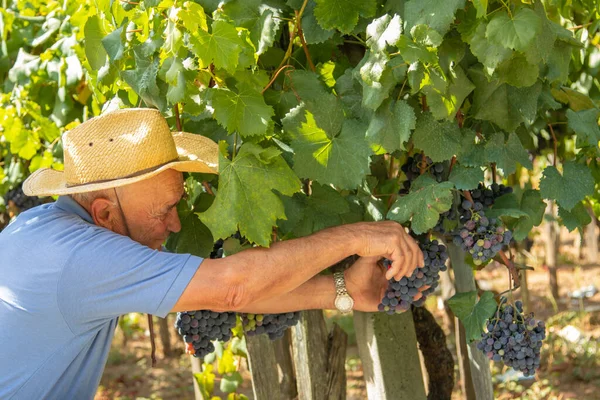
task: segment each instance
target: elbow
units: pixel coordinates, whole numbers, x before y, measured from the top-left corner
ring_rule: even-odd
[[[223,307],[225,310],[238,312],[243,310],[248,305],[252,303],[253,299],[252,290],[251,292],[248,279],[243,279],[237,274],[233,273],[226,280],[226,285],[222,301]]]

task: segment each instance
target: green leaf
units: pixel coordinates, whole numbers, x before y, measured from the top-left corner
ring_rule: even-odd
[[[546,75],[547,80],[552,83],[554,82],[563,83],[567,81],[569,76],[569,68],[571,60],[571,56],[573,51],[573,46],[557,40],[548,58],[547,64],[548,68]]]
[[[234,72],[238,64],[238,60],[239,56],[242,51],[243,44],[237,33],[236,28],[224,20],[214,20],[212,24],[212,33],[208,33],[202,30],[197,31],[191,35],[189,40],[192,52],[198,56],[204,68],[208,67],[212,62],[218,68],[222,68],[232,73]]]
[[[525,52],[542,28],[542,22],[539,16],[532,10],[528,8],[521,8],[510,17],[507,13],[503,12],[496,13],[492,18],[489,23],[486,30],[486,37],[492,42],[507,48]]]
[[[559,205],[558,211],[558,215],[561,219],[563,224],[570,232],[576,229],[582,230],[584,225],[585,226],[592,222],[592,218],[586,209],[584,205],[580,202],[571,210],[573,211],[568,211]]]
[[[319,105],[314,106],[303,104],[291,110],[282,122],[285,130],[293,135],[291,146],[295,150],[294,161],[294,169],[299,177],[312,179],[324,184],[332,184],[341,189],[354,189],[359,185],[369,169],[369,157],[372,152],[364,139],[366,128],[359,120],[348,119],[344,121],[339,135],[335,129],[330,129],[326,118],[329,106],[322,103],[321,108],[316,114],[315,110]],[[322,119],[316,118],[322,115]]]
[[[416,123],[416,117],[413,109],[408,103],[402,100],[398,101],[389,100],[383,103],[371,119],[366,132],[366,136],[376,153],[391,153],[396,150],[405,150],[404,143],[409,140],[412,129],[415,129]]]
[[[268,126],[274,113],[273,109],[265,103],[263,96],[245,83],[239,83],[237,93],[226,89],[212,89],[212,101],[214,109],[214,115],[216,120],[231,133],[237,130],[243,137],[259,135],[264,135],[267,131]]]
[[[501,132],[497,132],[492,135],[485,145],[485,156],[488,162],[495,162],[498,168],[502,169],[506,176],[516,172],[517,163],[528,169],[532,169],[533,166],[529,158],[529,154],[524,148],[518,137],[515,133],[510,133],[506,142],[505,141],[505,135]]]
[[[385,14],[381,17],[373,20],[366,28],[367,40],[367,45],[375,52],[384,52],[387,46],[394,46],[399,39],[402,31],[400,16],[396,15],[392,16],[388,14]]]
[[[343,224],[342,215],[350,211],[349,205],[345,198],[337,191],[330,186],[314,183],[311,187],[311,195],[307,196],[301,193],[296,193],[292,198],[282,197],[285,208],[287,219],[278,221],[278,226],[283,234],[292,233],[294,237],[303,237],[326,228]]]
[[[145,57],[142,48],[137,48],[134,50],[136,63],[134,70],[121,71],[121,76],[144,101],[147,105],[156,107],[160,110],[164,110],[165,106],[164,100],[157,85],[156,80],[158,70],[159,60],[158,56]]]
[[[475,118],[490,121],[499,126],[500,128],[509,132],[513,131],[522,123],[529,125],[534,122],[537,114],[537,105],[543,84],[539,81],[530,87],[518,88],[502,83],[497,79],[493,79],[489,81],[482,71],[477,69],[471,69],[468,74],[475,85],[473,100],[472,114]]]
[[[202,6],[192,1],[185,1],[182,8],[178,12],[178,17],[181,21],[186,30],[191,33],[196,32],[200,29],[204,31],[208,31],[207,20],[205,12]]]
[[[122,39],[123,25],[121,27],[112,32],[102,39],[102,44],[108,55],[111,62],[121,59],[124,53],[124,45]]]
[[[314,15],[314,10],[315,4],[313,0],[309,0],[303,14],[302,19],[302,30],[304,34],[305,40],[307,44],[315,44],[322,43],[332,38],[336,30],[330,29],[323,29],[319,24],[316,19]]]
[[[419,25],[415,25],[411,30],[411,35],[415,42],[426,46],[435,47],[439,47],[443,40],[442,36],[438,32],[426,25],[421,24]]]
[[[480,168],[477,167],[473,168],[469,167],[465,167],[459,164],[455,164],[453,168],[448,179],[455,185],[456,189],[461,190],[469,190],[477,188],[480,182],[484,181],[484,171]]]
[[[559,89],[551,89],[551,92],[555,99],[563,103],[568,104],[571,109],[576,112],[589,109],[596,107],[592,99],[588,96],[584,94],[572,89],[564,86]]]
[[[467,341],[469,342],[480,339],[483,332],[483,326],[488,319],[493,316],[497,308],[497,304],[491,291],[485,291],[477,302],[477,291],[470,292],[456,293],[453,297],[448,300],[449,306],[462,323],[465,328]]]
[[[422,24],[426,25],[435,30],[442,36],[446,34],[451,24],[454,20],[454,16],[457,10],[465,7],[465,0],[447,0],[443,1],[433,0],[406,0],[404,16],[406,22],[405,31],[411,31],[414,26]]]
[[[258,55],[262,54],[274,44],[275,37],[281,23],[281,10],[272,6],[268,3],[260,0],[236,0],[226,3],[222,6],[223,12],[235,22],[236,26],[240,26],[246,28],[250,31],[250,37],[252,42],[257,50]]]
[[[422,91],[426,94],[429,107],[431,112],[436,119],[446,119],[453,120],[458,110],[462,105],[465,99],[475,87],[465,74],[460,66],[456,66],[453,70],[450,70],[445,82],[441,76],[437,76],[438,74],[436,70],[430,70],[430,81],[438,80],[440,84],[430,84],[422,87]]]
[[[416,128],[412,136],[415,147],[423,151],[435,162],[439,162],[451,159],[456,154],[460,151],[460,147],[462,136],[457,124],[453,122],[437,122],[430,113],[423,113],[417,120]]]
[[[88,18],[84,28],[85,44],[85,54],[92,69],[96,71],[103,67],[106,61],[106,52],[102,44],[102,39],[104,36],[104,32],[100,24],[99,16],[95,15]]]
[[[490,218],[495,217],[503,217],[507,227],[512,230],[515,240],[519,241],[525,239],[534,227],[541,224],[545,211],[546,205],[541,196],[539,190],[525,190],[522,195],[520,201],[515,194],[511,193],[502,196],[495,201],[494,205],[490,210],[486,211],[486,215]]]
[[[170,85],[169,86],[166,97],[168,102],[171,104],[182,102],[185,98],[186,87],[185,76],[183,71],[179,71],[177,75],[177,79],[176,79],[174,84]]]
[[[536,83],[539,76],[539,69],[537,65],[529,64],[525,56],[520,54],[516,54],[511,58],[501,63],[496,70],[496,75],[500,81],[515,87],[528,87]]]
[[[427,46],[423,44],[415,42],[411,40],[405,35],[401,35],[397,43],[397,46],[401,54],[403,59],[407,62],[411,64],[415,62],[419,61],[425,64],[432,64],[436,63],[437,59],[436,55],[434,50],[429,50]]]
[[[462,37],[469,43],[471,51],[484,66],[486,69],[487,74],[491,76],[498,65],[512,57],[513,51],[502,46],[494,43],[485,36],[487,25],[484,21],[478,24],[473,36],[469,37]]]
[[[594,187],[595,183],[589,168],[584,165],[571,161],[566,161],[563,166],[563,174],[562,176],[554,166],[549,166],[544,169],[542,178],[540,182],[540,191],[543,198],[557,201],[559,205],[570,212],[575,206],[578,203],[586,197],[594,193]]]
[[[233,160],[228,160],[224,142],[220,142],[221,152],[219,158],[219,191],[212,206],[205,212],[200,214],[200,218],[210,229],[216,239],[229,237],[239,229],[242,236],[261,246],[269,246],[272,230],[277,220],[285,218],[283,205],[278,195],[273,192],[274,190],[289,197],[301,189],[300,182],[281,156],[279,151],[272,147],[265,149],[248,142],[244,143]]]
[[[208,227],[201,222],[197,214],[187,210],[180,213],[181,231],[171,235],[167,241],[166,248],[175,253],[187,253],[195,255],[199,257],[208,258],[213,248],[214,242],[211,232]]]
[[[176,20],[177,16],[177,12],[182,12],[182,10],[179,10],[174,7],[172,7],[170,11],[170,17],[167,21],[167,25],[165,29],[165,43],[164,48],[167,54],[175,56],[183,44],[183,36],[181,30],[177,26]]]
[[[243,378],[239,372],[235,371],[236,372],[232,372],[225,374],[223,374],[221,378],[220,388],[221,392],[226,393],[232,393],[236,391],[239,386],[243,381]]]
[[[390,220],[394,220],[400,223],[404,223],[412,218],[411,227],[412,231],[416,234],[421,234],[427,232],[436,225],[439,219],[439,214],[449,210],[452,204],[453,197],[452,190],[454,186],[452,182],[446,182],[438,183],[432,178],[426,175],[422,175],[412,183],[409,195],[399,197],[393,205],[388,213],[386,218]]]
[[[316,4],[314,10],[314,14],[320,26],[325,29],[336,29],[346,34],[351,32],[358,22],[359,15],[366,18],[372,17],[376,11],[376,0],[315,0]]]
[[[476,16],[478,19],[483,17],[487,15],[488,0],[473,0],[473,3],[477,11],[477,15]]]
[[[577,141],[578,147],[592,146],[597,149],[600,138],[600,129],[598,125],[598,119],[600,112],[600,110],[593,108],[595,109],[584,110],[576,112],[569,109],[565,112],[568,119],[568,125],[577,135]]]
[[[361,79],[363,90],[362,106],[369,109],[374,110],[378,109],[385,99],[389,97],[391,90],[396,86],[396,81],[393,74],[390,69],[385,69],[382,74],[379,80],[368,83]]]

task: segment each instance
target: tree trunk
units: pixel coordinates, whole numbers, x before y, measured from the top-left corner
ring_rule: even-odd
[[[446,337],[442,329],[437,323],[432,314],[424,307],[412,307],[413,322],[415,326],[416,336],[424,361],[428,377],[428,391],[427,398],[430,400],[451,400],[452,392],[454,385],[454,360],[451,353],[448,349],[446,343]]]
[[[425,390],[418,352],[414,325],[411,310],[407,312],[390,316],[383,313],[374,313],[354,312],[354,322],[359,353],[363,366],[364,376],[369,400],[421,400],[426,399]]]
[[[553,201],[549,201],[546,210],[546,214],[551,218],[546,221],[545,232],[546,262],[546,266],[548,267],[549,275],[549,281],[551,293],[555,300],[559,298],[559,290],[557,278],[557,259],[560,243],[560,237],[558,228],[558,224],[556,220],[556,208]]]
[[[169,316],[168,314],[165,318],[158,318],[159,332],[163,353],[163,357],[166,358],[173,356],[173,351],[171,347],[170,325],[168,320]]]
[[[469,378],[472,382],[476,400],[493,400],[493,389],[489,361],[485,355],[477,349],[475,343],[467,344],[464,338],[464,328],[461,322],[457,321],[459,328],[457,338],[457,346],[460,346],[460,356],[463,360],[468,355],[469,363],[464,362],[462,370],[464,374],[462,378],[467,389],[468,388]],[[454,274],[456,293],[475,291],[476,289],[475,281],[472,268],[465,261],[466,253],[457,246],[452,243],[448,243],[447,245]],[[465,393],[469,393],[468,389]]]

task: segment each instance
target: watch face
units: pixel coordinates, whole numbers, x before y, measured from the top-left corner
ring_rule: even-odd
[[[335,305],[338,310],[344,313],[350,312],[352,309],[354,302],[352,298],[350,296],[346,295],[340,295],[336,297],[335,301]]]

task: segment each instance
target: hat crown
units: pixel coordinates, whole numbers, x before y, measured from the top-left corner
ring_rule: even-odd
[[[74,186],[123,178],[151,170],[178,159],[178,153],[173,136],[166,121],[157,109],[124,109],[104,114],[86,121],[63,135],[64,163],[64,170],[67,186]]]

